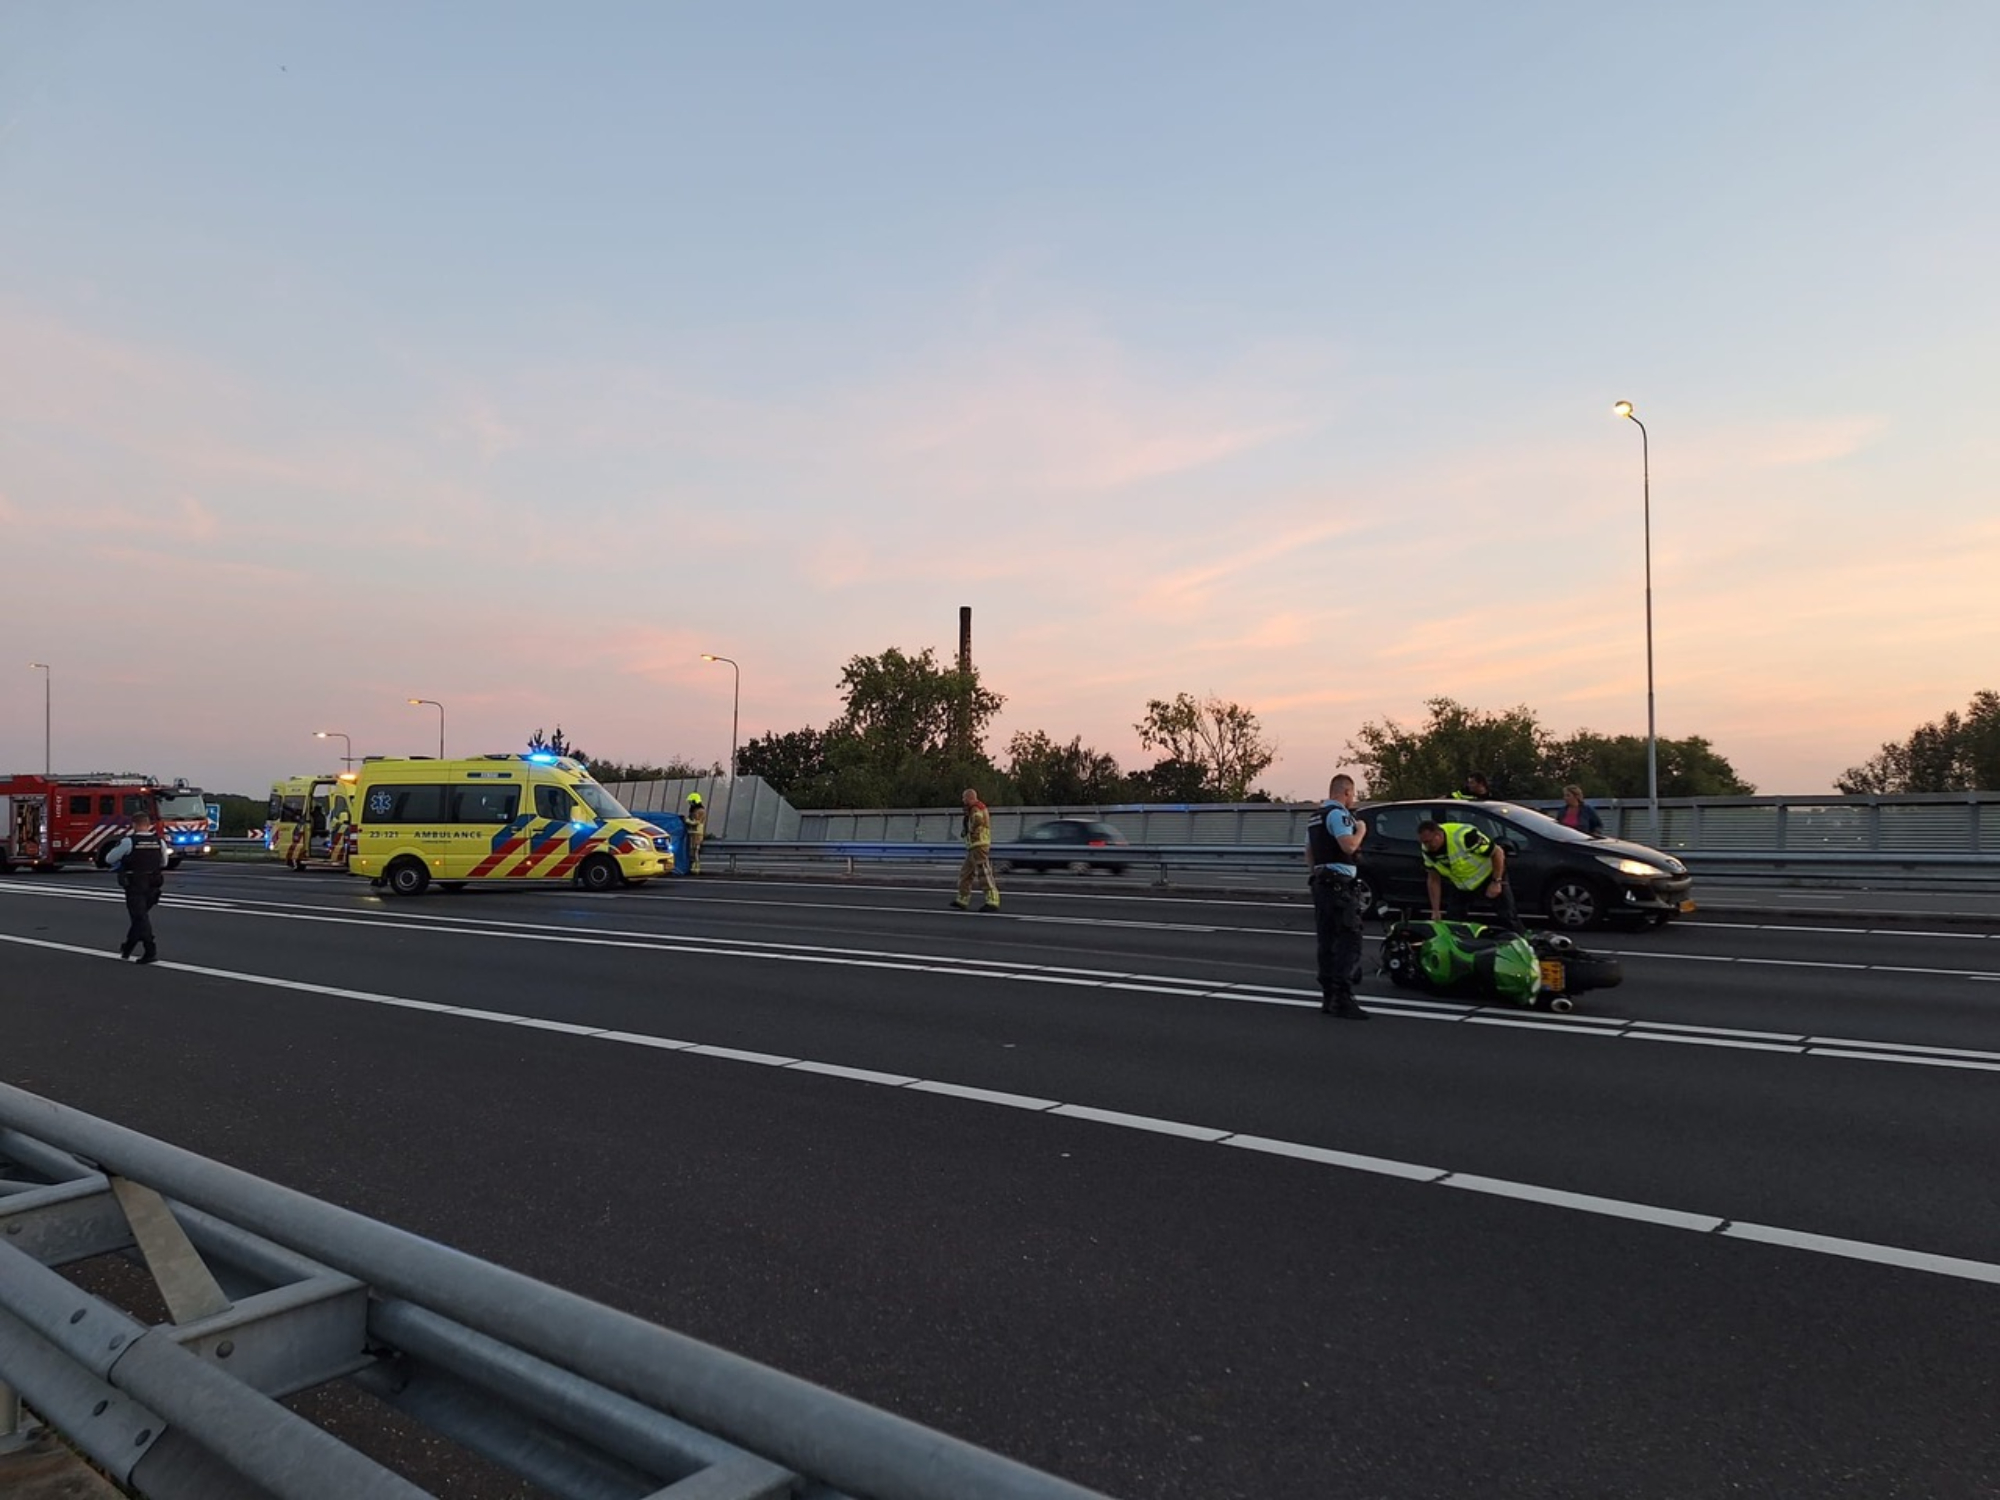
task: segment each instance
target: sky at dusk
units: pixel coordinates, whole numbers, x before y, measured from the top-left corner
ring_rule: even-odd
[[[830,721],[844,662],[892,646],[951,655],[966,604],[983,682],[1007,698],[988,750],[1030,728],[1147,765],[1133,728],[1149,698],[1215,694],[1253,708],[1280,752],[1266,789],[1315,796],[1364,721],[1421,721],[1425,698],[1534,709],[1551,732],[1645,733],[1641,433],[1611,408],[1629,398],[1649,430],[1658,732],[1705,736],[1765,793],[1805,793],[2000,679],[1995,348],[2000,348],[2000,5],[1965,3],[1426,4],[1280,3],[352,3],[0,1],[0,770],[42,767],[47,662],[57,769],[131,769],[249,795],[338,758],[314,729],[346,731],[357,753],[435,753],[441,700],[452,754],[518,748],[542,726],[607,759],[727,758],[733,658],[741,665],[741,738]]]

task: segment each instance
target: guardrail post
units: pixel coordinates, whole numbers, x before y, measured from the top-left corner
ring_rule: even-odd
[[[19,1394],[14,1388],[4,1382],[0,1382],[0,1455],[10,1451],[26,1442],[29,1435],[22,1431],[21,1415],[22,1409]]]

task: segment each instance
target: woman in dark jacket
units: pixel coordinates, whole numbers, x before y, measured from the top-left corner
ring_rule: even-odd
[[[1564,805],[1557,815],[1558,821],[1592,837],[1600,837],[1603,833],[1603,825],[1600,816],[1590,804],[1585,801],[1581,786],[1574,784],[1563,787]]]

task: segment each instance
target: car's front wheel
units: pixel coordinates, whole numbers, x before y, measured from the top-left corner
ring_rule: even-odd
[[[391,893],[400,897],[419,897],[431,883],[429,869],[419,860],[406,857],[394,861],[384,873],[385,884]]]
[[[621,882],[621,872],[615,861],[604,855],[595,855],[584,861],[576,877],[583,889],[593,892],[605,892],[616,888]]]
[[[1580,876],[1563,875],[1556,878],[1547,889],[1545,903],[1552,925],[1569,930],[1580,930],[1598,925],[1604,920],[1608,909],[1608,898],[1603,887],[1594,881]]]

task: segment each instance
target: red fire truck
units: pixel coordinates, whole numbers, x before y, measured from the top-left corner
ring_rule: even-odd
[[[90,862],[129,833],[134,815],[143,812],[158,820],[157,786],[153,778],[135,773],[23,774],[0,777],[0,874],[20,865],[48,871],[65,863]]]

